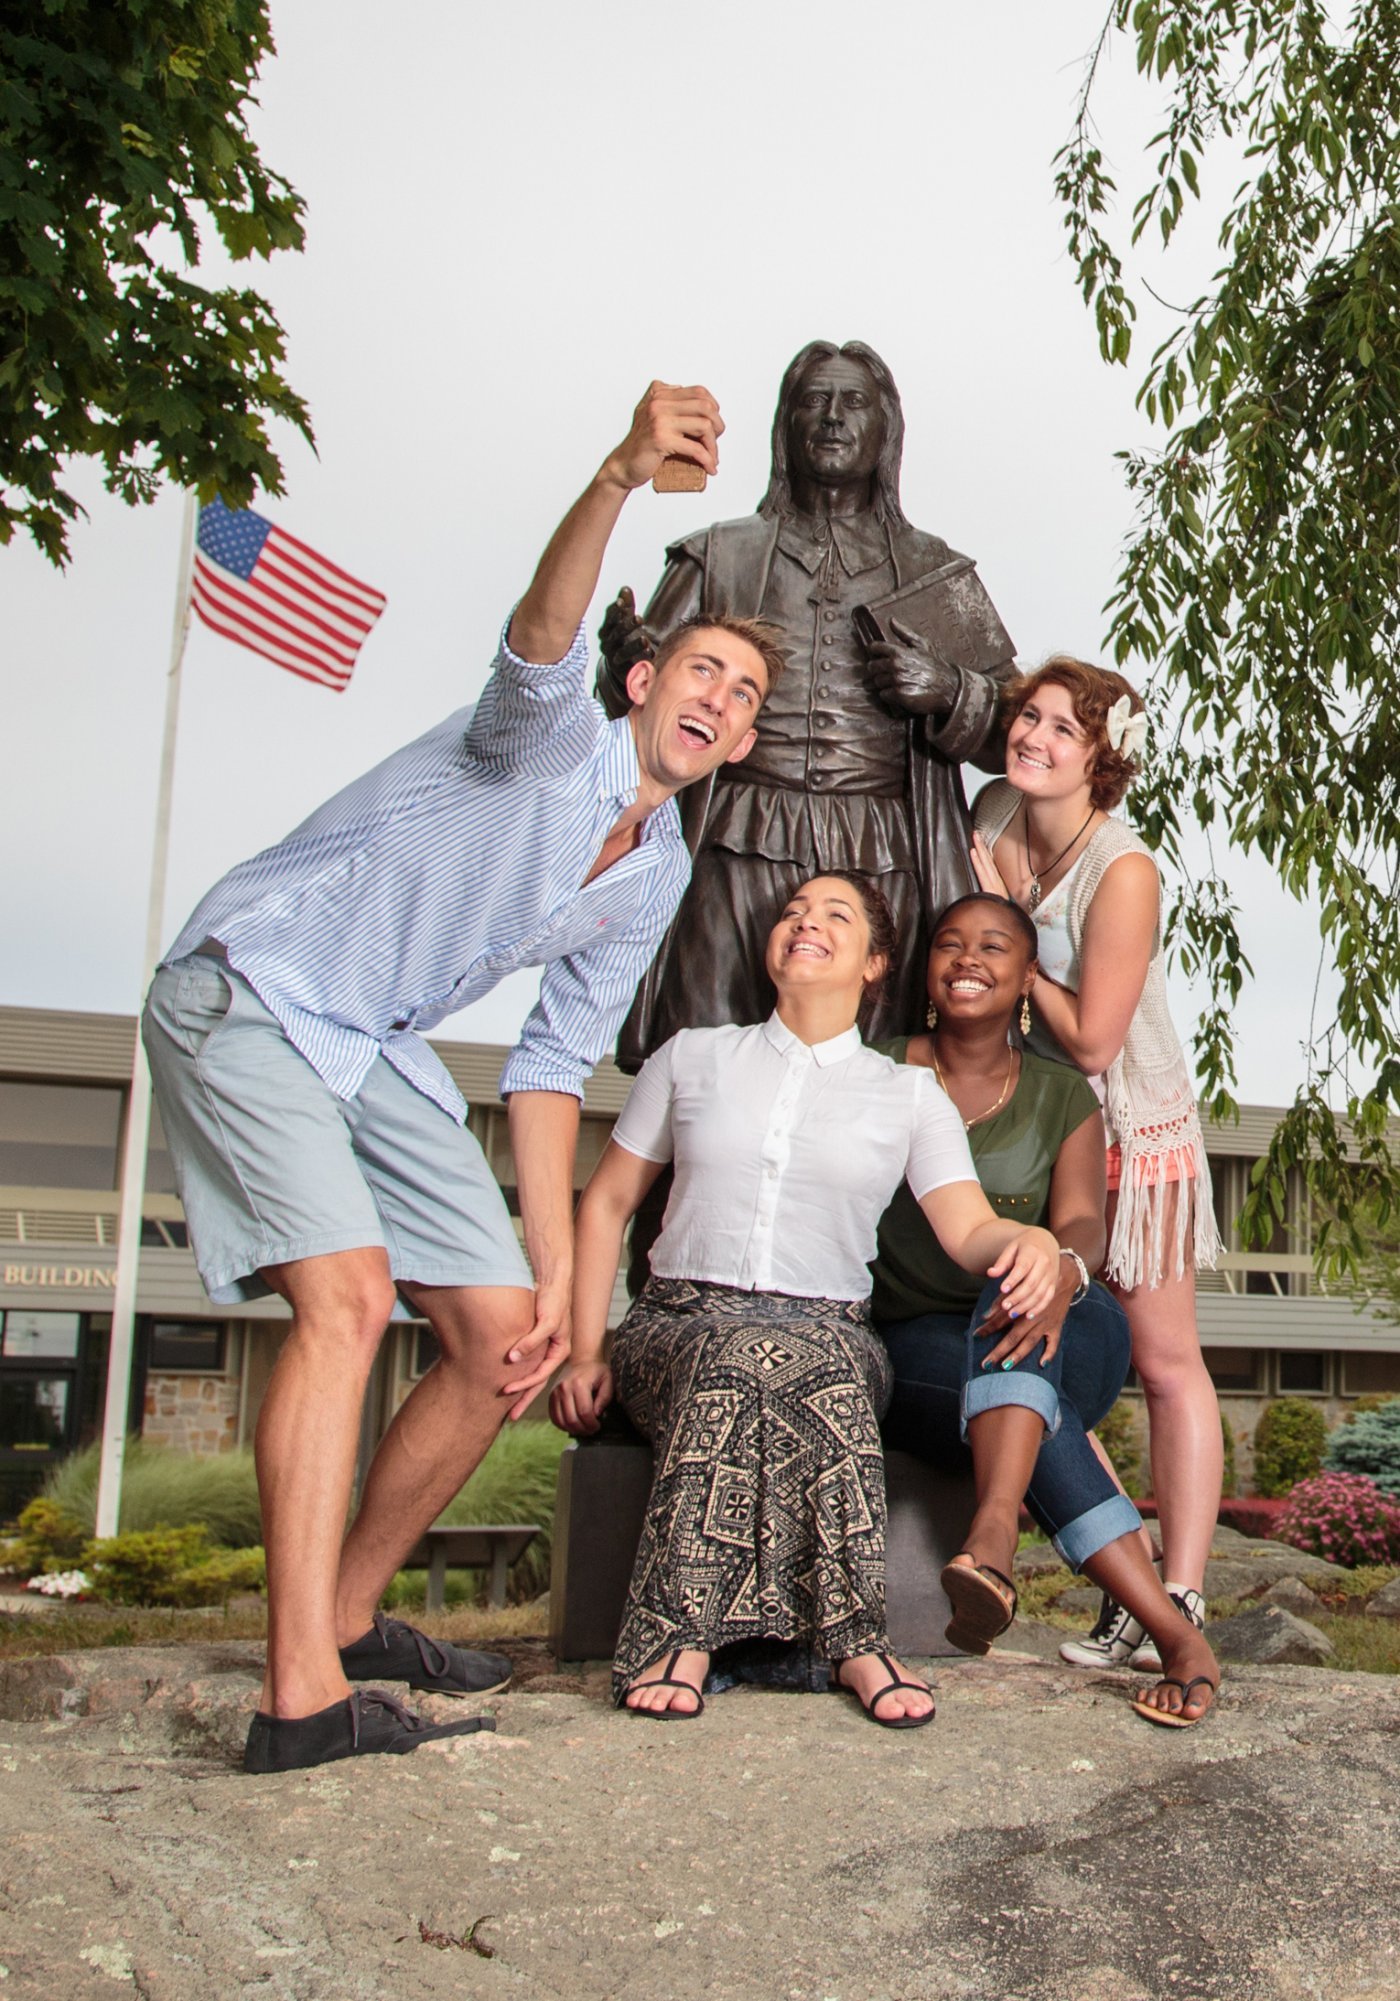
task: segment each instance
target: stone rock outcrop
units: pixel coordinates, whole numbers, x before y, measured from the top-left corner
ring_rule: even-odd
[[[1366,1616],[1393,1619],[1400,1619],[1400,1577],[1396,1577],[1370,1599],[1366,1607]]]
[[[1270,1665],[1322,1665],[1334,1658],[1335,1650],[1325,1634],[1305,1620],[1277,1605],[1260,1605],[1208,1626],[1207,1637],[1220,1658],[1225,1661]]]
[[[1327,1609],[1313,1590],[1299,1577],[1285,1576],[1269,1586],[1260,1599],[1261,1604],[1278,1606],[1304,1620],[1314,1620]]]

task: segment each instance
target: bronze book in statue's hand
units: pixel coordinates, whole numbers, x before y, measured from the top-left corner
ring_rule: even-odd
[[[856,606],[852,617],[859,636],[867,646],[880,642],[900,645],[899,635],[892,630],[893,619],[925,637],[938,657],[961,667],[984,672],[1003,665],[1014,655],[1014,647],[969,557],[958,557],[931,575],[920,578],[870,605]]]

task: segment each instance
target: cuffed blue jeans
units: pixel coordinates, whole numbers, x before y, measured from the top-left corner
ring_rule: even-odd
[[[1111,1541],[1142,1527],[1136,1508],[1114,1487],[1086,1435],[1106,1415],[1121,1391],[1130,1363],[1130,1338],[1124,1309],[1104,1287],[1093,1283],[1086,1298],[1067,1312],[1057,1354],[1042,1368],[1043,1342],[1010,1369],[980,1367],[999,1336],[976,1333],[998,1296],[1000,1281],[990,1280],[969,1320],[958,1314],[933,1314],[878,1325],[895,1367],[895,1393],[882,1429],[887,1445],[945,1465],[970,1451],[965,1442],[968,1422],[989,1409],[1014,1403],[1036,1410],[1046,1426],[1025,1502],[1065,1562],[1076,1571]]]

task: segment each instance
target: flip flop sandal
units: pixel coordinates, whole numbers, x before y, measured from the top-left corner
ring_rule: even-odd
[[[625,1700],[621,1705],[630,1714],[651,1720],[667,1721],[676,1720],[693,1720],[703,1714],[705,1703],[701,1691],[693,1684],[674,1675],[673,1671],[684,1649],[677,1648],[668,1656],[663,1674],[638,1680],[629,1687],[628,1694],[641,1687],[665,1686],[684,1689],[696,1697],[697,1706],[693,1709],[676,1709],[670,1706],[662,1711],[628,1705]]]
[[[833,1662],[829,1688],[831,1692],[852,1694],[866,1714],[879,1726],[892,1729],[914,1729],[930,1724],[935,1720],[936,1711],[933,1706],[924,1714],[916,1716],[881,1717],[877,1712],[877,1705],[886,1697],[897,1690],[914,1689],[932,1695],[933,1691],[927,1684],[916,1679],[902,1680],[890,1655],[880,1653],[876,1655],[892,1678],[867,1701],[853,1688],[845,1684],[840,1677],[844,1661]]]
[[[1180,1711],[1174,1712],[1166,1710],[1137,1699],[1132,1704],[1134,1711],[1153,1723],[1170,1728],[1193,1728],[1211,1713],[1212,1705],[1198,1715],[1188,1717]],[[1218,1683],[1201,1674],[1186,1683],[1175,1677],[1164,1677],[1156,1686],[1174,1686],[1182,1690],[1183,1711],[1195,1686],[1202,1685],[1210,1689],[1213,1695],[1218,1694]]]
[[[969,1552],[962,1552],[945,1566],[939,1579],[954,1614],[944,1632],[948,1641],[962,1653],[985,1655],[994,1641],[1011,1626],[1017,1613],[1017,1592],[1012,1580],[990,1565],[977,1564]]]

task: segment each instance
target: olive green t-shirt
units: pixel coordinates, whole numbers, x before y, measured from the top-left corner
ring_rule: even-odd
[[[998,1215],[1030,1227],[1045,1223],[1053,1168],[1063,1141],[1100,1107],[1095,1092],[1080,1071],[1025,1050],[1016,1089],[1001,1112],[967,1132],[974,1163],[989,1202]],[[900,1320],[935,1312],[970,1312],[986,1282],[984,1276],[963,1271],[944,1251],[908,1186],[903,1181],[879,1224],[877,1257],[872,1265],[873,1311],[877,1320]],[[899,1064],[906,1060],[908,1036],[872,1045]]]

